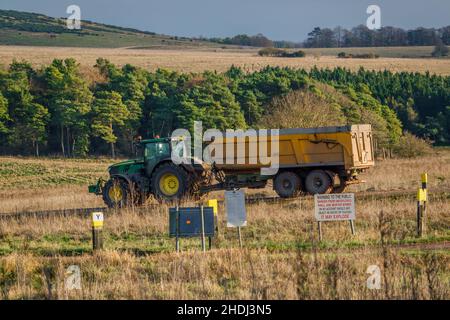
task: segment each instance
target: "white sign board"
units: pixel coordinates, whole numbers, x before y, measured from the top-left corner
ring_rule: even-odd
[[[227,227],[242,227],[247,225],[246,211],[245,204],[245,195],[244,191],[240,190],[238,191],[225,191],[225,203],[227,215]]]
[[[324,194],[320,195],[316,194],[314,197],[315,203],[315,217],[317,221],[330,221],[351,220],[355,220],[355,210],[354,193],[348,193],[346,194]]]

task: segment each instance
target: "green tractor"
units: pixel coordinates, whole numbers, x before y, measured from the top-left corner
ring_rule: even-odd
[[[101,179],[94,185],[89,186],[89,192],[102,196],[105,203],[108,207],[113,207],[118,208],[136,205],[137,206],[142,205],[151,194],[157,199],[161,201],[174,201],[187,197],[198,198],[201,196],[200,189],[200,184],[207,183],[209,170],[206,170],[205,165],[192,161],[188,164],[175,164],[171,159],[172,154],[173,140],[169,138],[153,139],[142,140],[135,144],[139,154],[136,159],[124,161],[110,166],[108,170],[110,177],[108,181]],[[182,152],[186,151],[183,143],[179,143],[175,147],[181,146],[177,152],[181,156]]]

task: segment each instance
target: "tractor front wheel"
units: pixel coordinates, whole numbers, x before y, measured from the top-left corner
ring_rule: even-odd
[[[128,182],[122,179],[117,179],[111,178],[113,179],[108,180],[105,185],[103,189],[103,199],[106,205],[110,208],[121,208],[126,206],[130,204],[130,198],[131,194]]]

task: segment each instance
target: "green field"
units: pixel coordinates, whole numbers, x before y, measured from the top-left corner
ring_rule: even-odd
[[[4,10],[0,10],[0,45],[54,46],[69,47],[84,47],[107,48],[130,47],[136,46],[153,47],[163,46],[166,47],[219,47],[219,44],[187,38],[181,38],[141,31],[139,30],[119,27],[86,21],[81,21],[81,30],[67,30],[65,19],[58,19],[39,14]]]

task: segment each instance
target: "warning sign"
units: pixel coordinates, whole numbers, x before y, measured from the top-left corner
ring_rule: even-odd
[[[315,216],[317,221],[328,221],[351,220],[355,220],[355,212],[354,193],[349,193],[347,194],[326,194],[320,195],[316,194],[314,197],[315,201]]]

